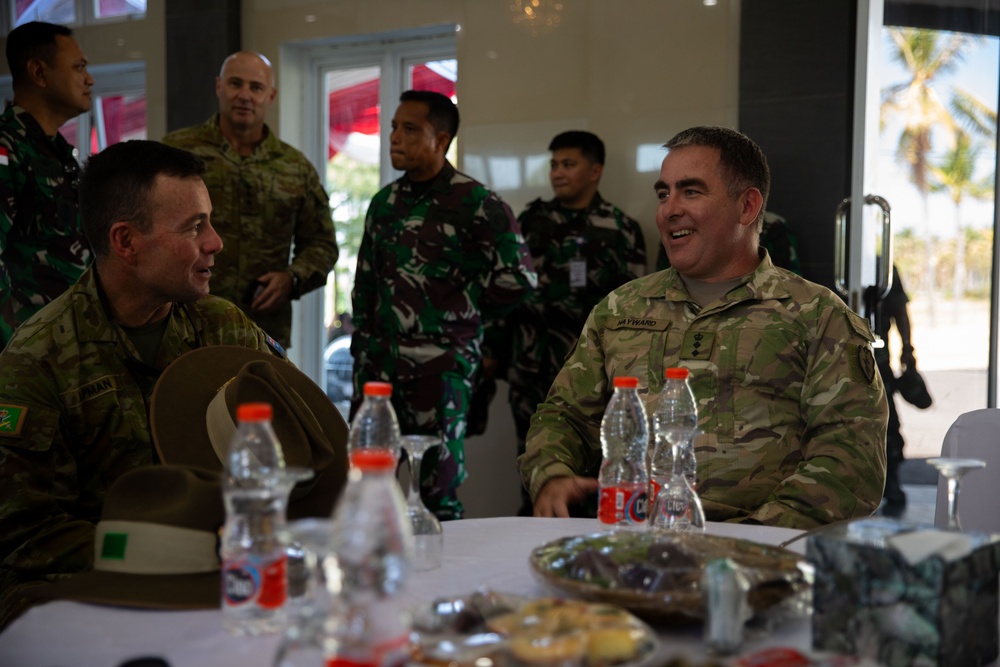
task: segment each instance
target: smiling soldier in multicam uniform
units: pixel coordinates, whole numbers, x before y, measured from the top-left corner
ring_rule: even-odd
[[[773,265],[765,250],[758,251],[758,234],[770,184],[766,159],[756,144],[738,132],[722,128],[692,128],[671,139],[655,189],[659,199],[657,224],[673,268],[631,282],[613,292],[591,312],[580,339],[532,420],[526,454],[519,459],[522,478],[534,498],[536,516],[565,516],[599,487],[595,478],[601,461],[599,426],[615,376],[638,376],[647,408],[655,402],[668,366],[689,368],[704,435],[696,444],[700,493],[708,520],[770,524],[803,529],[842,519],[870,515],[879,505],[884,484],[887,404],[870,345],[874,338],[866,322],[850,310],[832,292]]]

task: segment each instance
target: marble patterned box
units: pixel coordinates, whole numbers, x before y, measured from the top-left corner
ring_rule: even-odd
[[[1000,567],[1000,535],[958,534],[904,525],[889,519],[867,519],[833,526],[807,539],[807,557],[815,568],[812,627],[813,648],[863,656],[890,667],[919,666],[987,665],[998,657],[998,571]]]

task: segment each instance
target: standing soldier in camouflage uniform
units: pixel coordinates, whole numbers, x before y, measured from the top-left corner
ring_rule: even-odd
[[[164,143],[196,153],[207,164],[204,180],[211,197],[213,222],[227,250],[218,257],[211,292],[238,304],[258,324],[287,348],[291,342],[292,300],[324,285],[338,255],[328,197],[316,172],[303,153],[278,139],[263,120],[277,93],[269,60],[253,52],[238,52],[227,57],[215,82],[220,112],[203,124],[172,132],[163,138]]]
[[[105,493],[114,480],[128,470],[155,462],[148,420],[151,395],[160,371],[184,352],[207,345],[235,345],[278,354],[280,349],[232,303],[208,295],[214,259],[223,244],[210,223],[211,201],[200,176],[205,166],[193,155],[155,142],[133,141],[112,145],[89,160],[80,183],[81,219],[97,259],[76,284],[20,326],[0,358],[0,592],[0,628],[27,606],[18,592],[41,581],[89,568],[93,560],[95,531]],[[198,419],[199,415],[178,415],[176,419]]]
[[[605,145],[595,134],[583,131],[568,131],[558,135],[551,141],[550,180],[555,196],[551,201],[533,200],[518,219],[538,275],[538,287],[524,304],[486,332],[486,354],[511,346],[506,376],[510,386],[509,398],[518,440],[518,455],[523,454],[529,421],[538,405],[544,401],[549,388],[577,339],[591,309],[612,290],[645,274],[645,246],[639,223],[601,197],[598,190],[605,159]],[[530,500],[525,493],[520,514],[531,515]]]
[[[445,446],[430,450],[422,471],[422,495],[427,506],[441,519],[462,518],[462,506],[455,491],[465,478],[464,441],[473,378],[480,366],[484,321],[500,316],[523,299],[537,282],[522,235],[509,207],[483,185],[454,169],[444,156],[459,127],[458,109],[446,96],[427,91],[406,91],[392,121],[390,154],[393,166],[406,174],[378,192],[367,213],[353,293],[355,398],[352,412],[358,408],[364,383],[375,379],[394,383],[393,402],[403,433],[443,435]]]
[[[834,293],[773,265],[765,249],[758,250],[758,234],[770,184],[768,163],[757,145],[736,130],[693,127],[672,138],[655,188],[658,199],[657,224],[673,268],[633,281],[609,294],[591,313],[579,341],[532,420],[525,455],[519,460],[522,478],[532,494],[537,516],[562,516],[599,488],[595,477],[601,462],[599,428],[614,376],[638,376],[647,408],[653,409],[668,366],[689,368],[703,435],[696,444],[700,493],[708,520],[770,524],[804,529],[838,520],[869,515],[879,506],[885,477],[886,398],[870,347],[874,338],[865,320],[850,311]]]
[[[78,165],[71,146],[57,131],[64,123],[91,108],[90,89],[94,82],[87,70],[87,59],[67,27],[32,21],[15,28],[7,37],[6,56],[12,76],[14,99],[0,117],[0,348],[9,341],[14,328],[75,283],[92,258],[80,224],[77,202]]]

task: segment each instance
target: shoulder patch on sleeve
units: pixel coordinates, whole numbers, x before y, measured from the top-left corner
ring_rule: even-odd
[[[847,346],[847,352],[851,376],[854,381],[862,384],[871,385],[875,378],[876,370],[876,366],[873,353],[869,345],[859,345],[851,344]]]
[[[26,406],[10,404],[0,404],[0,436],[11,437],[20,437],[30,409]]]
[[[267,339],[267,343],[270,348],[275,355],[283,359],[287,359],[287,353],[279,343],[269,335],[265,333]]]
[[[849,323],[852,329],[868,341],[873,342],[875,338],[868,321],[853,311],[846,308]]]

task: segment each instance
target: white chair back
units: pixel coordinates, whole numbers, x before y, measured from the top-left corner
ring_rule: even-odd
[[[986,468],[968,472],[962,479],[959,487],[958,512],[963,530],[996,533],[1000,533],[1000,453],[1000,408],[986,408],[965,413],[959,416],[946,433],[942,447],[942,457],[983,459],[986,463]],[[935,525],[941,529],[947,526],[947,488],[943,478],[939,478],[936,504]]]

